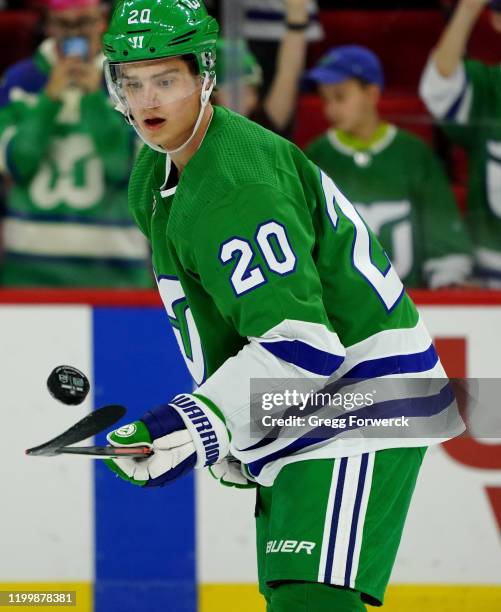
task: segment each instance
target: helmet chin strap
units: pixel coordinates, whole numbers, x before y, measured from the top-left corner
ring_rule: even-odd
[[[202,121],[205,109],[210,99],[211,94],[215,84],[214,80],[211,81],[208,88],[206,89],[207,84],[209,81],[208,75],[206,75],[203,82],[202,87],[200,98],[201,108],[198,117],[191,135],[185,143],[175,149],[171,150],[165,150],[170,155],[177,153],[182,150],[191,143],[197,132],[199,128]]]
[[[205,110],[215,85],[215,79],[212,80],[207,88],[209,81],[209,75],[205,74],[200,97],[200,102],[201,106],[199,114],[191,135],[182,145],[172,150],[168,150],[147,140],[138,128],[129,111],[127,108],[127,118],[134,128],[141,140],[151,148],[159,152],[170,155],[177,153],[189,145],[195,136],[201,124]]]

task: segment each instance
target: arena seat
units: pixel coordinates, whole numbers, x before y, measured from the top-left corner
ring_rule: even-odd
[[[315,61],[330,48],[337,45],[358,44],[368,47],[380,57],[385,70],[388,89],[416,93],[420,76],[430,51],[436,43],[445,25],[445,16],[439,10],[407,10],[403,11],[391,10],[372,11],[354,10],[342,11],[330,10],[321,12],[320,17],[326,35],[323,41],[313,44],[311,48],[310,63]]]
[[[431,146],[433,145],[433,123],[420,99],[416,95],[394,94],[389,93],[382,97],[380,104],[380,113],[386,120],[414,133],[423,139]],[[328,128],[328,124],[324,117],[321,100],[318,96],[307,94],[300,97],[296,118],[296,127],[294,135],[294,142],[301,147],[305,146]]]
[[[34,11],[22,10],[9,10],[5,11],[0,11],[0,38],[2,41],[3,52],[0,59],[0,72],[4,72],[4,70],[17,61],[27,57],[32,54],[35,47],[37,28],[40,18],[38,13]]]

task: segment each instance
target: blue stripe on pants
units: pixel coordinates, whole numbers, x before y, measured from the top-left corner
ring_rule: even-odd
[[[324,581],[325,583],[330,584],[334,556],[334,552],[340,512],[344,485],[348,458],[336,459],[336,461],[340,460],[340,465],[338,475],[338,479],[335,496],[329,540]]]
[[[368,464],[368,453],[363,453],[361,460],[359,476],[351,526],[350,537],[347,555],[345,578],[345,586],[350,587],[350,576],[352,568],[357,529],[359,520],[360,510]]]

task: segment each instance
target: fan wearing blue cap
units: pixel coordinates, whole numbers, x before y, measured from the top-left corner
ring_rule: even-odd
[[[416,136],[382,120],[378,111],[378,105],[384,86],[384,74],[379,58],[369,49],[354,45],[335,47],[312,69],[305,74],[305,81],[316,88],[323,102],[324,113],[332,128],[308,146],[306,153],[320,167],[333,178],[362,215],[378,237],[407,288],[420,287],[436,288],[463,285],[471,274],[471,245],[452,192],[440,163],[426,144]]]
[[[337,128],[349,133],[354,133],[363,138],[370,137],[374,134],[379,124],[379,118],[377,114],[377,104],[381,92],[384,86],[384,76],[381,64],[377,56],[368,49],[354,45],[335,47],[320,61],[318,65],[308,72],[305,79],[308,84],[317,86],[324,103],[324,109],[329,122]]]

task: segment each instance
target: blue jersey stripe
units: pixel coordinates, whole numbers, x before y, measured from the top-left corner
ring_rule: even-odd
[[[260,342],[261,347],[262,346],[275,356],[287,362],[320,376],[329,376],[338,369],[345,359],[341,356],[332,354],[314,347],[298,340],[285,340],[276,342]]]
[[[364,407],[358,410],[349,412],[349,416],[363,419],[372,418],[378,419],[404,417],[430,417],[438,414],[453,403],[455,397],[451,386],[448,382],[439,393],[431,396],[391,400]],[[313,445],[332,440],[336,437],[348,431],[359,429],[359,425],[355,423],[351,425],[347,424],[345,428],[337,430],[327,426],[323,426],[315,428],[300,438],[296,439],[286,447],[258,460],[247,464],[248,469],[254,477],[258,476],[267,463],[288,456]]]
[[[406,374],[430,370],[438,363],[438,356],[432,343],[426,350],[420,353],[395,355],[361,362],[355,366],[343,376],[343,379],[364,379],[373,378],[395,374]]]
[[[483,278],[492,278],[501,279],[501,270],[496,270],[492,268],[489,268],[483,265],[476,264],[474,268],[474,272],[476,276]]]
[[[460,93],[458,97],[451,106],[447,112],[445,116],[446,119],[455,119],[461,105],[465,97],[469,84],[468,78],[466,78],[463,88]]]

